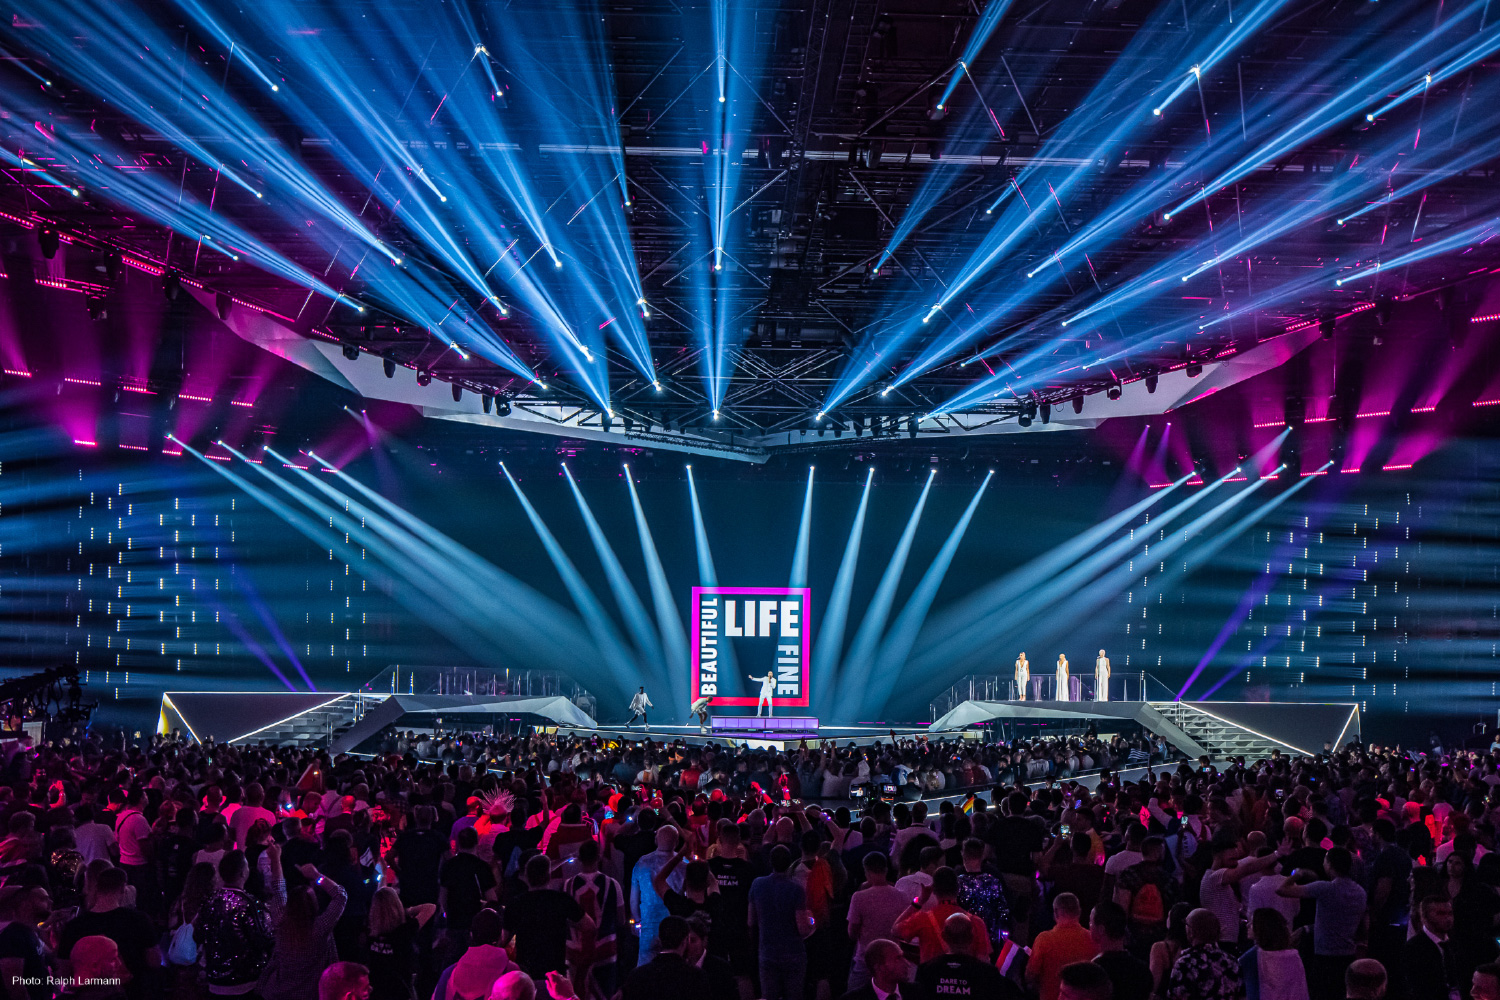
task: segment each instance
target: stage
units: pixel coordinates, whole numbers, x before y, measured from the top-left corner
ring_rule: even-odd
[[[648,730],[638,726],[612,726],[584,727],[560,725],[546,729],[560,735],[586,737],[597,736],[606,740],[629,741],[651,740],[662,743],[680,742],[692,746],[720,745],[731,744],[769,750],[795,750],[805,741],[812,747],[823,741],[832,741],[842,745],[866,746],[881,742],[891,743],[893,735],[900,740],[931,736],[926,726],[820,726],[813,730],[778,731],[774,729],[756,732],[727,729],[704,732],[696,725],[654,725]],[[943,734],[948,738],[979,738],[979,730]]]
[[[1273,753],[1312,755],[1360,737],[1360,706],[1356,703],[1281,702],[1096,701],[998,701],[967,699],[934,721],[927,731],[935,737],[1002,722],[1065,723],[1079,721],[1137,724],[1156,735],[1190,758],[1208,757],[1217,761],[1239,756],[1250,758],[1269,756]]]

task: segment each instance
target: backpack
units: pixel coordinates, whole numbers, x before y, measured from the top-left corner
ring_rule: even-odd
[[[1154,925],[1165,924],[1167,917],[1168,907],[1160,887],[1154,882],[1147,880],[1132,896],[1129,916],[1133,922]]]
[[[167,963],[177,966],[190,966],[196,964],[198,956],[198,947],[195,940],[193,925],[186,921],[171,933],[166,954]]]

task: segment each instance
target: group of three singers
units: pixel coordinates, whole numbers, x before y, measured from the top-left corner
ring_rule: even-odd
[[[1065,655],[1060,654],[1056,662],[1054,701],[1083,701],[1082,678],[1070,675],[1070,665]],[[1031,700],[1042,700],[1043,677],[1032,678],[1030,664],[1024,651],[1015,662],[1016,700],[1027,701],[1029,687]],[[1096,657],[1094,701],[1109,701],[1110,661],[1102,648]]]

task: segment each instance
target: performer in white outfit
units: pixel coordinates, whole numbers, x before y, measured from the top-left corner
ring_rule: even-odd
[[[1111,671],[1110,662],[1103,649],[1101,649],[1096,660],[1096,683],[1094,701],[1109,701],[1109,682]]]
[[[1065,654],[1059,654],[1056,666],[1055,683],[1056,689],[1054,695],[1054,700],[1069,701],[1069,666]]]
[[[647,710],[652,707],[652,703],[647,695],[643,685],[633,697],[630,703],[632,715],[627,723],[627,727],[633,724],[637,716],[641,718],[646,729],[649,730],[649,719],[647,715]]]
[[[1026,701],[1026,690],[1030,680],[1030,674],[1029,663],[1023,650],[1015,663],[1015,680],[1017,695],[1017,700]]]
[[[707,732],[708,727],[709,707],[711,696],[703,696],[694,701],[690,709],[690,713],[698,716],[700,728],[700,732]]]
[[[761,686],[757,708],[757,717],[761,716],[763,706],[768,717],[773,714],[772,698],[775,691],[776,677],[774,671],[769,671],[764,677],[749,676],[751,680],[760,682]]]

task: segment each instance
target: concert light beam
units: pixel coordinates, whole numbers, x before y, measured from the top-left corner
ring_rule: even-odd
[[[886,634],[875,657],[868,688],[864,695],[862,714],[867,717],[881,717],[885,706],[893,691],[907,657],[918,635],[961,542],[995,473],[990,470]]]
[[[807,586],[807,579],[812,509],[814,467],[809,466],[807,484],[804,498],[788,585],[789,587],[800,588]]]
[[[868,473],[819,631],[810,666],[810,682],[816,716],[826,719],[837,702],[834,689],[838,678],[838,663],[841,653],[874,471],[872,466]]]
[[[690,689],[690,675],[688,657],[688,640],[670,584],[660,558],[628,465],[625,465],[625,475],[657,616],[657,623],[664,653],[665,682],[675,715],[680,718],[687,717],[689,706],[685,694]]]
[[[865,614],[840,668],[838,705],[844,707],[845,714],[858,718],[857,712],[864,707],[878,644],[885,628],[894,598],[908,559],[912,543],[929,495],[936,470],[930,471],[886,568],[866,608]]]
[[[612,594],[643,663],[665,663],[660,633],[652,626],[643,604],[567,464],[562,462],[562,468],[604,572]]]

